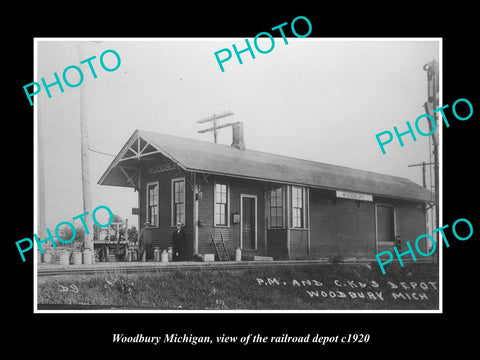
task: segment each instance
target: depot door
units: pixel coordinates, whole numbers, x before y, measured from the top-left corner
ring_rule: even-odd
[[[244,249],[256,249],[256,225],[257,227],[256,216],[257,211],[256,206],[256,197],[252,195],[241,195],[241,247]]]
[[[395,212],[393,206],[381,205],[376,204],[376,231],[377,249],[377,253],[388,250],[392,250],[393,246],[395,246]]]

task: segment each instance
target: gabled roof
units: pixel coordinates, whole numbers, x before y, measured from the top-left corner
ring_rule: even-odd
[[[140,130],[136,130],[102,176],[98,183],[102,185],[131,186],[134,182],[119,181],[115,174],[121,171],[125,174],[125,166],[119,169],[121,161],[159,153],[167,157],[184,170],[189,171],[208,173],[273,182],[329,189],[350,191],[382,196],[424,201],[432,201],[433,197],[432,193],[409,179],[323,163],[299,159],[252,150],[241,150],[231,146],[211,143],[187,138]],[[130,174],[131,180],[136,179],[135,174],[130,173],[122,177],[126,179]]]

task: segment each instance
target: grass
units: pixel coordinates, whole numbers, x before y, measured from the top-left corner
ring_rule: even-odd
[[[114,306],[127,309],[140,308],[144,309],[253,310],[353,310],[438,309],[438,266],[431,264],[406,263],[405,267],[391,266],[386,275],[382,275],[378,266],[372,265],[326,264],[311,266],[278,266],[254,269],[196,270],[175,270],[127,274],[114,271],[99,275],[62,275],[38,277],[38,304],[94,305],[99,306]]]

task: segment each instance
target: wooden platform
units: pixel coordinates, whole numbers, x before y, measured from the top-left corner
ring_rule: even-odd
[[[211,269],[216,270],[227,269],[246,269],[262,267],[281,266],[319,266],[332,263],[327,259],[318,259],[316,260],[286,260],[274,261],[268,260],[246,261],[196,262],[164,262],[114,262],[110,263],[106,262],[97,263],[92,265],[75,265],[63,266],[56,264],[49,264],[45,263],[37,264],[37,272],[38,276],[43,276],[67,274],[96,274],[110,272],[130,273],[141,272],[150,272],[176,270],[184,269],[185,270],[194,270]],[[374,259],[354,259],[344,261],[344,264],[355,264],[362,265],[370,264]]]

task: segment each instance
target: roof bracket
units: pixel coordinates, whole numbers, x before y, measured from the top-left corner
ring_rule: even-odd
[[[138,136],[125,151],[123,155],[118,161],[125,161],[133,159],[139,160],[143,157],[154,154],[159,153],[159,150],[147,140]],[[134,155],[127,156],[125,155],[130,151]],[[149,146],[156,150],[146,150]],[[141,141],[144,141],[145,143],[142,147],[141,145]]]
[[[120,169],[127,179],[127,182],[136,190],[134,191],[139,191],[140,185],[139,181],[140,177],[140,172],[138,168],[127,167],[119,166],[118,168]],[[126,169],[131,170],[133,170],[133,174],[129,175]],[[135,180],[136,177],[136,182]]]

